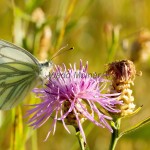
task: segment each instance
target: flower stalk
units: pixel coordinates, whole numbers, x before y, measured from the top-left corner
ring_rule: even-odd
[[[76,130],[76,136],[78,140],[80,147],[81,150],[90,150],[87,144],[84,140],[80,132],[79,128],[75,128]]]
[[[115,150],[116,145],[120,137],[119,134],[120,127],[121,123],[121,119],[119,118],[120,119],[116,119],[116,122],[115,120],[113,127],[112,125],[113,131],[113,132],[111,136],[111,141],[110,145],[109,150]]]

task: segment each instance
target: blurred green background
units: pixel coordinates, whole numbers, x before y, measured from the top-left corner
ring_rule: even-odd
[[[150,4],[150,0],[66,0],[17,0],[13,1],[9,0],[0,0],[0,38],[14,43],[28,50],[41,60],[50,59],[55,52],[62,47],[68,44],[70,48],[74,46],[74,50],[57,57],[53,61],[54,63],[59,64],[63,63],[67,64],[76,62],[78,65],[80,59],[89,62],[89,72],[97,72],[103,73],[105,69],[105,64],[112,61],[124,59],[132,59],[135,63],[137,70],[141,70],[143,74],[142,77],[136,77],[135,84],[132,88],[137,108],[143,104],[142,110],[134,116],[122,120],[121,130],[125,129],[150,116],[150,61],[149,57],[150,55],[150,11],[149,13]],[[50,127],[50,122],[48,122],[40,128],[36,130],[28,127],[26,118],[24,117],[26,110],[25,105],[9,111],[4,112],[0,112],[0,150],[67,150],[65,149],[74,150],[80,149],[76,139],[74,130],[71,126],[70,128],[72,134],[68,134],[61,124],[57,124],[57,129],[55,135],[51,135],[46,142],[43,142]],[[116,150],[149,150],[150,146],[150,125],[147,125],[128,135],[122,137],[117,145]],[[104,129],[94,126],[87,121],[84,125],[85,132],[87,136],[87,141],[91,150],[108,150],[110,139],[110,132],[106,129]],[[26,104],[36,102],[34,95],[30,95],[22,104]]]

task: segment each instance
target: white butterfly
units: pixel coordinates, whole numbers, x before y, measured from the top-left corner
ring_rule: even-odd
[[[42,80],[49,75],[50,70],[52,69],[53,65],[51,61],[47,61],[43,63],[39,62],[33,55],[24,49],[14,45],[14,44],[1,40],[0,41],[0,109],[5,110],[10,109],[15,106],[24,99],[27,94]]]

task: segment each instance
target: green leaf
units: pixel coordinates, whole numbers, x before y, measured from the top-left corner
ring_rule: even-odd
[[[150,123],[150,117],[149,117],[144,120],[138,123],[134,126],[125,131],[121,133],[120,132],[119,138],[124,135],[136,130],[149,123]]]
[[[27,0],[26,3],[26,10],[29,14],[30,13],[36,8],[39,7],[43,4],[44,0]]]
[[[15,6],[14,9],[14,13],[16,17],[19,17],[27,21],[31,21],[31,16],[26,13],[19,8]]]

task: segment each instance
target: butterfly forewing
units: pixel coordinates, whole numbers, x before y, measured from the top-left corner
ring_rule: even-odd
[[[29,63],[38,64],[39,64],[38,60],[30,53],[22,48],[19,47],[8,42],[1,40],[0,41],[0,64],[4,62],[11,62],[16,61],[14,62],[19,61],[28,63],[27,62]]]
[[[9,109],[15,106],[21,101],[22,101],[27,94],[37,83],[40,78],[39,79],[40,69],[40,65],[37,59],[31,54],[25,50],[14,45],[10,43],[3,41],[0,40],[0,109],[4,110]]]

